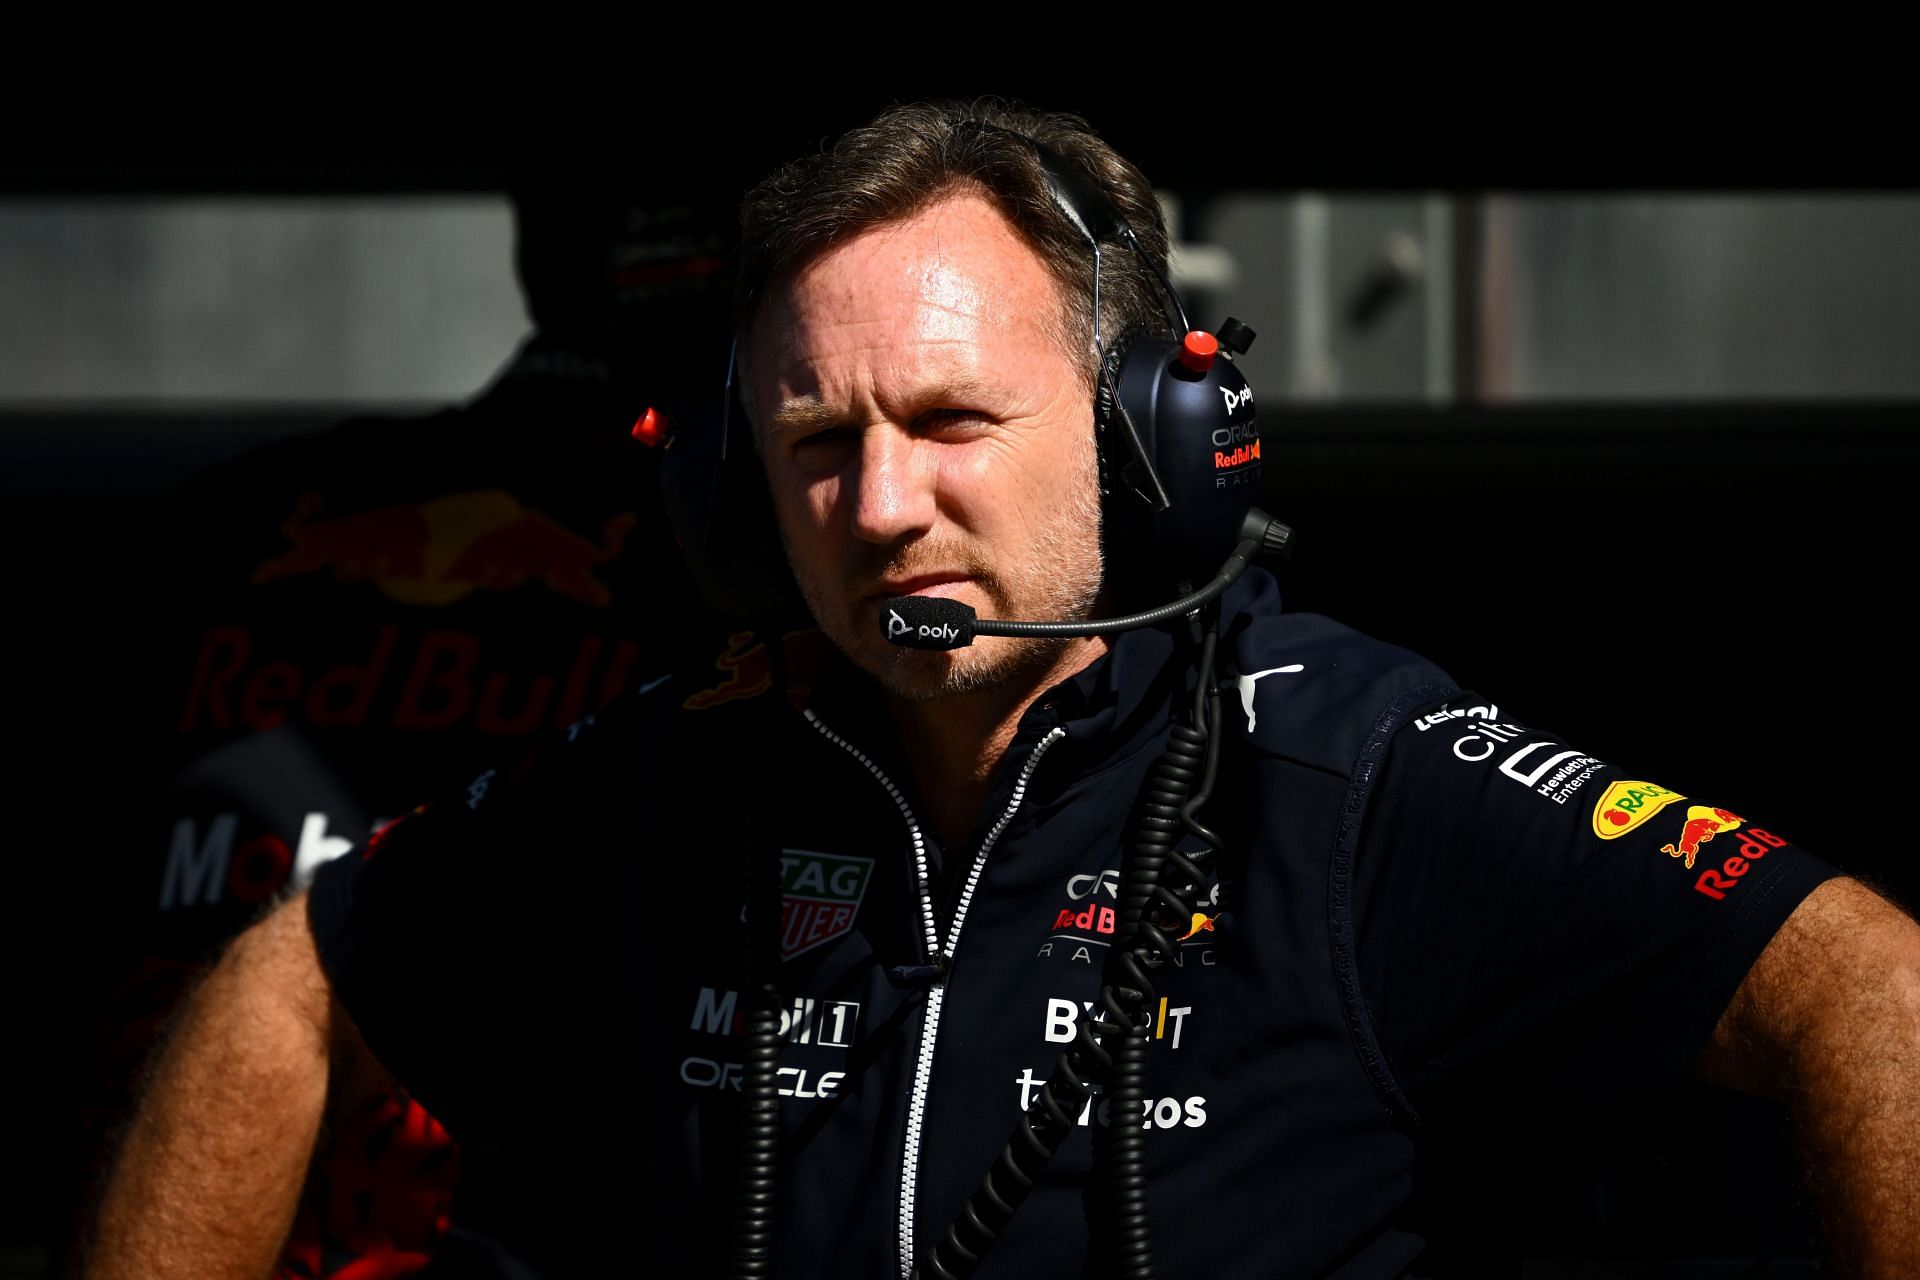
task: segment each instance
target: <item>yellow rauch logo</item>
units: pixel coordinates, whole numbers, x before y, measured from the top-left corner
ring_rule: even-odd
[[[1632,831],[1667,806],[1686,798],[1682,795],[1645,781],[1624,781],[1612,783],[1595,804],[1592,822],[1594,832],[1600,839],[1613,839]]]

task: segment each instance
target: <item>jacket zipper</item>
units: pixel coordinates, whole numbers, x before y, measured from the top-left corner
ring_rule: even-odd
[[[1033,747],[1017,778],[1007,806],[977,850],[950,921],[944,950],[940,946],[924,838],[903,793],[868,756],[825,724],[810,708],[804,716],[825,738],[851,755],[881,784],[904,817],[913,847],[927,963],[944,968],[951,965],[964,921],[991,850],[1020,807],[1035,767],[1053,743],[1066,735],[1057,725]],[[915,1254],[914,1233],[919,1151],[945,988],[944,977],[928,989],[907,1120],[900,1189],[898,1231],[900,1270],[903,1280],[912,1273]]]

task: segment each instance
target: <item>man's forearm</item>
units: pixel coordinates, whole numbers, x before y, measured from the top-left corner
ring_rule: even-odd
[[[1724,1026],[1789,1106],[1804,1160],[1806,1183],[1818,1209],[1838,1275],[1873,1279],[1920,1276],[1920,932],[1901,912],[1854,881],[1834,880],[1815,892],[1792,917],[1750,975]]]
[[[270,1273],[291,1222],[326,1104],[331,1030],[330,999],[306,924],[304,900],[295,900],[241,936],[189,1002],[152,1075],[147,1094],[119,1152],[99,1215],[86,1274],[93,1280],[126,1277],[265,1277]]]

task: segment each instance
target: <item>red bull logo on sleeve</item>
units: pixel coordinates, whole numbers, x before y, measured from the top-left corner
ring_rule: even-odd
[[[1594,835],[1603,840],[1615,839],[1638,828],[1667,806],[1687,798],[1681,794],[1645,781],[1624,781],[1612,783],[1596,802],[1592,817]]]
[[[1736,889],[1751,870],[1772,851],[1786,846],[1788,841],[1759,827],[1747,827],[1741,834],[1737,848],[1716,867],[1705,867],[1694,884],[1695,891],[1715,901],[1724,901],[1728,893]]]
[[[1684,865],[1688,870],[1694,867],[1699,847],[1721,833],[1737,830],[1744,820],[1724,809],[1696,805],[1689,807],[1684,825],[1677,841],[1663,845],[1661,851],[1675,858],[1684,858]]]
[[[257,586],[293,576],[329,572],[341,583],[368,582],[389,598],[409,605],[438,606],[454,603],[476,590],[509,591],[533,582],[585,605],[601,609],[612,603],[612,593],[596,574],[596,567],[616,558],[637,517],[629,511],[605,520],[598,543],[575,533],[538,510],[524,506],[512,495],[496,488],[448,495],[417,504],[401,504],[325,517],[323,498],[305,494],[281,529],[292,545],[288,551],[259,565],[251,579]]]

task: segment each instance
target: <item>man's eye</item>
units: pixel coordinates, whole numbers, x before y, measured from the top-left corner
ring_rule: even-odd
[[[958,408],[943,408],[930,411],[920,416],[918,424],[923,431],[935,434],[963,433],[986,422],[987,416],[979,410]]]
[[[802,456],[816,454],[843,446],[852,439],[852,431],[845,427],[835,427],[814,432],[796,441],[793,446],[794,452]]]

